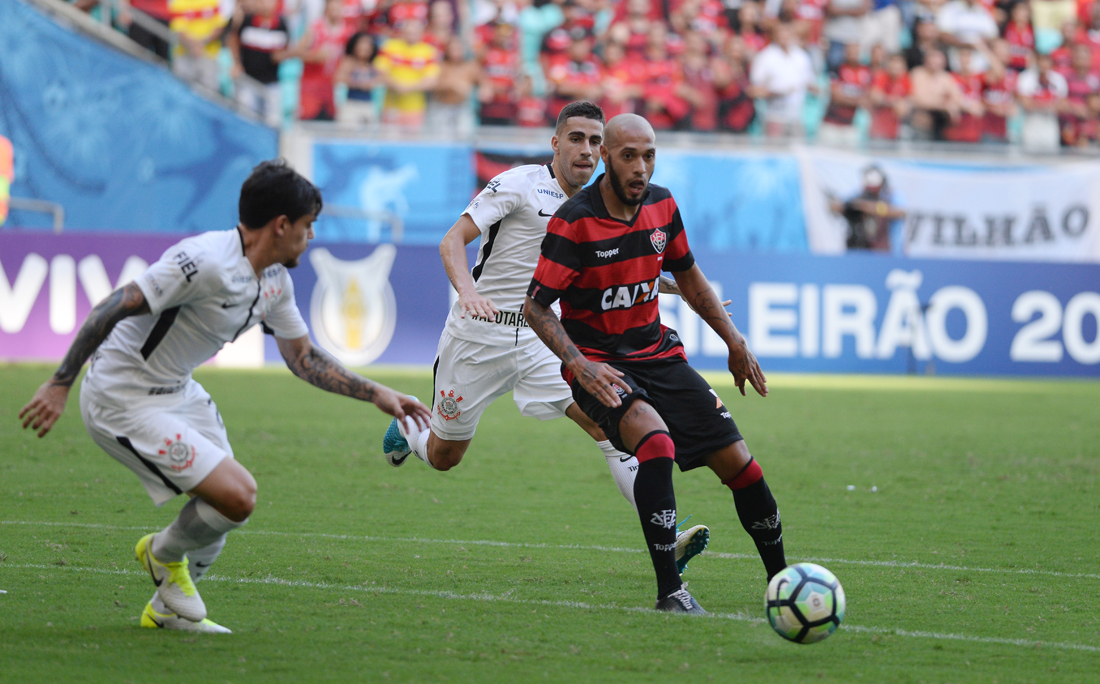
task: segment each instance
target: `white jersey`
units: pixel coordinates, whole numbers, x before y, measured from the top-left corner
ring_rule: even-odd
[[[508,170],[494,178],[474,199],[464,211],[482,232],[476,263],[472,270],[476,291],[491,301],[501,313],[495,321],[473,318],[469,313],[464,319],[457,301],[452,307],[444,330],[457,339],[495,346],[515,346],[538,339],[522,317],[522,310],[528,288],[537,265],[550,218],[566,200],[566,196],[549,165],[525,165]],[[560,311],[555,303],[555,313]]]
[[[243,236],[236,230],[207,232],[184,240],[171,247],[134,282],[141,290],[152,313],[129,317],[119,322],[93,357],[84,385],[107,396],[143,396],[175,394],[187,388],[193,370],[258,322],[282,338],[296,339],[309,333],[295,302],[292,281],[285,267],[277,264],[264,270],[259,279],[244,252]]]

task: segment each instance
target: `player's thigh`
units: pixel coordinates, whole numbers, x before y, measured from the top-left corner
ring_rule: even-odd
[[[540,342],[533,342],[520,348],[519,365],[519,378],[513,390],[513,400],[523,416],[547,420],[566,416],[566,410],[574,401],[571,390],[561,374],[561,363],[556,355]]]
[[[235,455],[229,440],[224,421],[214,401],[199,383],[192,381],[186,391],[188,401],[185,406],[186,413],[182,416],[193,428],[213,443],[224,450],[231,458]]]
[[[651,398],[651,402],[664,419],[676,447],[676,461],[683,471],[706,465],[708,457],[743,439],[728,409],[706,380],[683,359],[670,359],[646,363],[643,367],[635,369]]]
[[[438,437],[448,441],[462,441],[472,439],[481,416],[485,410],[495,399],[512,390],[518,380],[516,354],[516,348],[488,346],[455,338],[444,332],[441,337],[433,374],[433,410],[431,429]]]
[[[634,403],[640,400],[651,403],[648,393],[627,367],[609,364],[624,374],[617,382],[619,386],[618,394],[622,403],[617,407],[608,407],[586,391],[575,378],[571,378],[570,386],[577,406],[586,415],[597,424],[614,447],[623,452],[633,454],[632,448],[634,443],[627,444],[620,433],[620,427],[622,420],[631,410]],[[629,394],[621,388],[626,387],[630,389]]]
[[[159,506],[177,495],[194,489],[230,454],[186,421],[189,406],[180,406],[178,402],[147,402],[140,405],[120,406],[93,400],[81,392],[81,412],[87,430],[97,445],[136,474],[155,504]]]

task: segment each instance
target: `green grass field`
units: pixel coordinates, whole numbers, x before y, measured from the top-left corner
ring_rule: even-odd
[[[41,441],[19,429],[16,413],[51,371],[43,366],[0,366],[0,590],[0,682],[305,682],[309,681],[588,682],[1100,682],[1100,495],[1100,387],[1098,383],[887,378],[775,377],[770,398],[741,398],[729,380],[711,377],[762,465],[782,511],[788,559],[816,560],[836,572],[848,594],[848,613],[841,630],[820,645],[785,643],[762,621],[763,569],[734,512],[731,495],[707,470],[676,475],[678,508],[712,529],[711,550],[691,563],[685,578],[710,618],[652,613],[655,585],[637,519],[617,492],[599,450],[570,422],[523,420],[507,398],[487,412],[466,461],[449,473],[434,472],[414,460],[395,470],[381,459],[380,438],[389,420],[372,407],[316,390],[283,371],[201,371],[195,375],[218,401],[238,458],[259,480],[259,504],[248,526],[233,534],[218,564],[200,585],[212,618],[236,631],[229,637],[138,629],[137,618],[153,587],[131,555],[139,535],[169,523],[182,500],[155,510],[134,475],[98,450],[83,430],[74,395],[56,430]],[[429,373],[378,371],[377,379],[425,398],[431,393]]]

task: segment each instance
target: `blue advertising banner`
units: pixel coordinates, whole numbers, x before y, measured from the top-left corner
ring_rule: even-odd
[[[392,239],[392,223],[395,218],[403,224],[404,244],[436,244],[459,217],[475,192],[474,155],[471,145],[457,144],[384,143],[339,140],[318,142],[313,145],[313,180],[322,192],[327,209],[316,224],[317,238],[323,242],[377,242]],[[363,212],[363,216],[348,216],[348,210]]]
[[[799,255],[716,255],[696,253],[698,263],[725,299],[732,299],[733,318],[766,371],[884,373],[927,372],[954,375],[1029,375],[1100,376],[1100,337],[1096,336],[1100,307],[1100,266],[900,259],[883,255],[853,254],[842,257]],[[725,346],[681,302],[662,294],[662,320],[679,331],[694,365],[701,368],[725,369]]]
[[[804,253],[809,252],[802,204],[799,165],[793,156],[729,151],[708,153],[660,149],[652,182],[669,188],[676,199],[691,243],[695,249],[725,252]]]
[[[721,297],[731,299],[733,319],[767,372],[891,373],[928,372],[947,375],[1100,376],[1100,265],[912,260],[869,254],[828,257],[804,255],[722,255],[697,251],[696,259]],[[349,365],[379,363],[430,366],[449,309],[451,292],[435,246],[345,243],[314,244],[292,273],[297,302],[316,342]],[[137,276],[172,243],[164,236],[100,235],[62,236],[36,232],[28,234],[0,233],[0,360],[60,359],[91,307],[115,288]],[[662,322],[678,331],[692,364],[701,369],[725,369],[727,352],[722,342],[677,296],[660,295]],[[219,355],[218,365],[250,365],[282,361],[272,339],[262,341],[256,328],[254,342],[244,337]]]
[[[292,272],[297,302],[314,340],[346,364],[358,366],[376,363],[431,366],[435,357],[438,340],[448,314],[450,287],[436,247],[386,244],[374,245],[343,243],[320,245],[315,243]],[[268,336],[265,342],[264,359],[270,362],[282,361],[273,339]]]
[[[55,22],[19,0],[0,0],[0,134],[10,139],[14,146],[15,179],[10,195],[56,202],[64,206],[66,231],[105,230],[184,234],[235,226],[240,186],[256,163],[277,156],[277,131],[244,119],[197,94],[163,67],[147,63],[105,46]],[[9,226],[50,227],[50,216],[12,210]]]

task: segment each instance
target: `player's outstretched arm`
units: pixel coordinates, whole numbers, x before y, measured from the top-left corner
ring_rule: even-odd
[[[678,285],[675,280],[666,276],[662,275],[659,278],[659,293],[664,294],[671,294],[679,296],[688,304],[689,308],[693,308],[692,303],[685,298]],[[721,303],[723,308],[729,306],[733,300],[726,300]],[[732,318],[732,313],[727,314]]]
[[[288,367],[296,376],[321,389],[345,396],[373,403],[382,411],[403,421],[406,416],[413,417],[421,429],[428,429],[431,416],[429,409],[415,399],[352,372],[323,350],[313,346],[308,336],[292,339],[286,339],[276,336],[277,345]]]
[[[475,283],[470,273],[466,251],[466,246],[481,235],[480,229],[469,215],[463,214],[447,233],[440,244],[440,252],[445,271],[458,294],[462,319],[468,314],[490,320],[495,319],[498,311],[491,301],[478,293],[475,288]]]
[[[554,311],[548,307],[544,307],[528,295],[525,301],[523,313],[530,326],[551,351],[555,353],[571,371],[585,390],[609,407],[621,406],[621,400],[613,387],[623,374],[607,364],[592,361],[585,357],[572,342]],[[628,393],[632,390],[624,384],[623,389]]]
[[[701,270],[697,264],[686,271],[673,273],[683,297],[697,314],[725,341],[730,352],[728,366],[742,395],[746,395],[745,386],[747,380],[761,396],[767,396],[766,379],[755,357],[748,348],[745,339],[738,331]]]
[[[40,386],[32,399],[20,412],[19,416],[23,421],[23,428],[30,426],[43,438],[60,417],[64,409],[70,389],[83,365],[108,336],[118,322],[129,316],[148,313],[150,309],[141,290],[132,282],[113,292],[92,310],[77,334],[61,364],[50,379]]]

